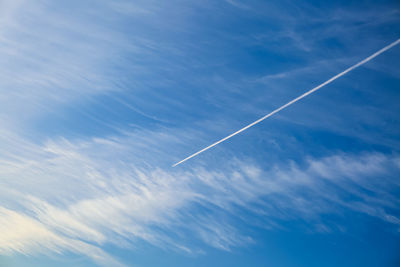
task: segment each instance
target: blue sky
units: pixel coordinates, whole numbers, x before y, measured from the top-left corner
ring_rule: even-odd
[[[0,266],[234,266],[398,266],[400,262],[400,104],[400,46],[395,47],[258,125],[174,168],[171,165],[259,118],[400,38],[400,4],[396,1],[267,1],[250,0],[92,1],[7,0],[0,2],[0,189]]]

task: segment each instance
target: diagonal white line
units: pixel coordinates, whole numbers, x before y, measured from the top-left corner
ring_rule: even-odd
[[[308,91],[280,107],[268,114],[255,121],[235,132],[208,146],[199,151],[172,165],[174,167],[188,160],[209,149],[219,144],[236,135],[257,124],[271,116],[286,108],[291,105],[305,97],[313,93],[318,90],[337,79],[362,65],[376,57],[400,43],[400,39],[397,40],[381,49],[370,56],[361,61],[338,74],[321,84]]]

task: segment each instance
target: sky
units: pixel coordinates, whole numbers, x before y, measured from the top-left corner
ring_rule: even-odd
[[[395,1],[173,0],[114,0],[55,1],[45,0],[0,0],[0,266],[60,266],[132,266],[136,267],[169,266],[291,267],[304,266],[400,266],[400,45],[394,47],[365,64],[255,126],[177,166],[172,165],[265,115],[400,38],[400,3]]]

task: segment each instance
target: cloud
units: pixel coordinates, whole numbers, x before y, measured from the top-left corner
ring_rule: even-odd
[[[43,224],[33,218],[5,208],[0,206],[0,253],[4,255],[7,254],[11,254],[16,252],[27,255],[58,253],[70,252],[74,253],[85,254],[97,263],[108,266],[123,266],[100,248],[93,246],[78,239],[72,239],[58,235],[50,230]]]
[[[126,1],[106,2],[91,8],[53,5],[51,1],[26,2],[18,6],[12,1],[5,1],[7,9],[6,26],[0,28],[0,64],[8,67],[0,69],[0,86],[4,92],[0,97],[0,254],[18,253],[27,254],[71,253],[85,255],[102,265],[117,266],[117,260],[104,251],[111,246],[133,249],[143,241],[158,247],[189,253],[201,253],[203,246],[227,250],[257,242],[257,237],[246,230],[254,225],[274,230],[285,228],[287,221],[303,221],[314,231],[325,232],[334,231],[335,227],[324,219],[324,213],[340,217],[343,210],[371,216],[398,228],[399,220],[396,214],[399,204],[394,192],[400,186],[395,178],[400,168],[398,155],[377,153],[327,154],[293,162],[249,159],[232,153],[227,148],[218,154],[191,162],[190,168],[171,169],[169,165],[191,149],[188,144],[204,145],[209,131],[221,133],[235,121],[240,123],[236,116],[221,116],[220,123],[213,125],[198,118],[204,102],[197,102],[205,93],[212,104],[230,112],[233,105],[238,113],[248,112],[255,103],[238,97],[242,105],[234,105],[232,99],[221,101],[232,89],[239,95],[244,92],[252,99],[255,95],[243,90],[249,83],[237,85],[231,71],[227,75],[220,69],[241,51],[228,35],[218,33],[227,23],[204,24],[197,9],[170,9],[152,2],[138,5]],[[88,128],[86,122],[97,121],[109,125],[105,115],[113,112],[118,114],[123,126],[115,129],[115,134],[97,134],[85,137],[60,134],[65,137],[55,137],[46,131],[55,128],[46,116],[62,116],[74,111],[89,118],[74,129],[76,134]],[[135,121],[126,122],[112,99],[122,98],[127,107],[165,127],[147,127]],[[274,83],[281,77],[298,76],[318,70],[319,66],[265,77],[264,85]],[[171,117],[178,122],[184,113],[189,119],[180,124],[166,127],[165,117]],[[87,110],[94,103],[107,108],[107,113],[93,114]],[[308,51],[315,48],[315,42],[295,44]],[[32,130],[38,119],[44,120],[46,129]],[[212,72],[222,79],[210,84],[209,76]],[[290,36],[294,41],[311,39],[306,36]],[[196,131],[192,124],[203,126],[205,132]],[[294,24],[290,24],[288,32],[298,32]],[[221,57],[213,55],[223,50],[228,53]],[[127,33],[127,24],[138,26]],[[328,60],[320,64],[325,67],[333,63]],[[264,35],[253,42],[265,42]],[[132,122],[142,126],[129,127]],[[207,90],[217,84],[215,91]],[[245,62],[239,56],[236,62]],[[192,34],[205,31],[205,35]],[[210,44],[209,39],[218,44]]]
[[[349,54],[355,54],[361,50],[369,48],[371,46],[360,46],[359,43],[367,43],[376,47],[383,46],[385,42],[399,38],[395,34],[385,38],[385,34],[384,25],[389,25],[398,21],[399,8],[390,4],[386,5],[367,4],[360,8],[360,6],[345,6],[335,3],[322,7],[318,7],[312,4],[304,2],[279,1],[279,2],[270,2],[257,5],[253,4],[253,11],[269,10],[268,17],[273,20],[279,28],[279,31],[266,29],[252,34],[251,40],[262,46],[278,51],[312,59],[322,56],[326,59],[330,58],[334,59],[338,56],[337,51],[334,47],[328,48],[323,43],[328,40],[334,41],[342,47],[345,47]],[[371,32],[374,32],[374,37],[371,36]]]
[[[136,7],[125,1],[115,1],[111,4],[105,2],[92,9],[84,8],[80,6],[66,3],[59,5],[49,1],[38,1],[34,3],[27,1],[6,1],[0,2],[1,21],[5,21],[0,28],[0,64],[8,68],[0,68],[0,86],[3,92],[0,97],[0,119],[16,124],[30,124],[41,116],[51,113],[54,109],[61,110],[66,107],[71,108],[83,103],[87,104],[93,101],[93,96],[103,96],[111,93],[116,94],[126,90],[124,86],[125,81],[116,69],[123,69],[130,72],[130,76],[148,71],[142,64],[135,64],[126,60],[126,55],[135,56],[142,58],[156,53],[157,47],[154,41],[150,40],[141,32],[132,37],[125,34],[121,29],[121,20],[127,18],[134,19]],[[85,116],[91,116],[92,121],[98,117],[82,110],[76,109]],[[147,6],[142,4],[140,15],[146,10]],[[128,13],[120,14],[121,9]]]
[[[249,9],[249,7],[248,6],[244,4],[239,1],[233,0],[225,0],[225,2],[229,3],[231,5],[241,9]]]
[[[32,3],[26,1],[19,5],[7,4],[14,1],[5,1],[7,7],[12,5],[12,21],[1,29],[0,60],[1,64],[8,67],[0,69],[0,85],[3,91],[0,98],[1,110],[0,116],[4,120],[14,121],[14,123],[25,123],[36,116],[47,112],[56,106],[61,107],[72,101],[76,101],[80,98],[117,90],[106,81],[105,52],[107,48],[111,49],[107,44],[107,40],[112,38],[110,31],[105,30],[103,36],[95,35],[100,31],[93,29],[94,25],[80,20],[72,20],[56,10],[50,13],[51,7],[46,1]],[[86,34],[90,28],[94,31],[90,34]],[[11,14],[7,9],[6,14]],[[58,14],[57,18],[52,16]]]
[[[1,158],[0,179],[1,220],[8,223],[1,224],[6,235],[0,235],[1,249],[3,253],[17,252],[26,254],[71,252],[97,258],[111,260],[101,249],[105,245],[131,247],[141,240],[156,246],[191,253],[201,251],[201,245],[194,245],[193,239],[206,245],[225,250],[257,242],[255,237],[247,234],[245,229],[237,224],[238,220],[249,227],[254,224],[271,229],[281,229],[285,221],[300,220],[305,221],[313,231],[334,231],[335,227],[323,220],[324,213],[339,216],[344,209],[375,217],[399,227],[399,219],[391,211],[399,204],[391,190],[399,187],[400,183],[393,178],[400,171],[399,156],[376,153],[368,153],[355,155],[340,154],[319,158],[310,158],[301,164],[288,161],[265,168],[248,159],[225,159],[221,166],[208,168],[193,164],[191,169],[161,168],[146,164],[135,163],[143,146],[150,148],[156,137],[159,143],[174,143],[175,137],[164,132],[148,134],[137,131],[124,136],[76,141],[52,140],[41,146],[20,139],[25,151],[14,150]],[[134,146],[141,139],[142,146]],[[353,200],[343,196],[353,196]]]
[[[21,5],[24,1],[22,0],[14,0],[16,1],[9,0],[5,0],[0,2],[0,20],[1,24],[0,29],[0,36],[1,38],[2,31],[7,25],[8,24],[13,22],[12,18],[14,13]]]

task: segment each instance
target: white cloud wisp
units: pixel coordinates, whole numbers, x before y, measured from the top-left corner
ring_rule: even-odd
[[[49,142],[42,147],[21,141],[26,150],[25,154],[3,155],[0,161],[1,206],[0,253],[14,252],[26,254],[60,252],[66,251],[86,255],[102,264],[115,260],[101,249],[106,244],[131,247],[141,240],[159,247],[194,253],[202,249],[189,241],[196,239],[210,246],[226,250],[242,245],[254,242],[253,237],[246,235],[235,223],[235,219],[243,220],[247,226],[261,220],[260,225],[269,228],[279,228],[282,221],[297,219],[305,220],[315,232],[323,226],[324,231],[335,229],[321,218],[323,214],[336,214],[341,210],[351,210],[381,219],[399,227],[399,218],[387,211],[394,208],[399,204],[388,188],[399,187],[400,182],[393,178],[400,170],[400,160],[397,156],[375,153],[356,155],[343,154],[317,159],[311,158],[302,165],[288,162],[265,170],[253,163],[236,159],[224,166],[213,169],[197,167],[189,171],[138,166],[125,160],[138,152],[127,148],[131,138],[137,140],[141,136],[121,138],[95,139],[73,143],[65,140]],[[241,208],[254,215],[255,220],[241,219]],[[359,201],[345,201],[341,198],[343,194],[355,195]],[[195,213],[198,208],[204,212]]]

